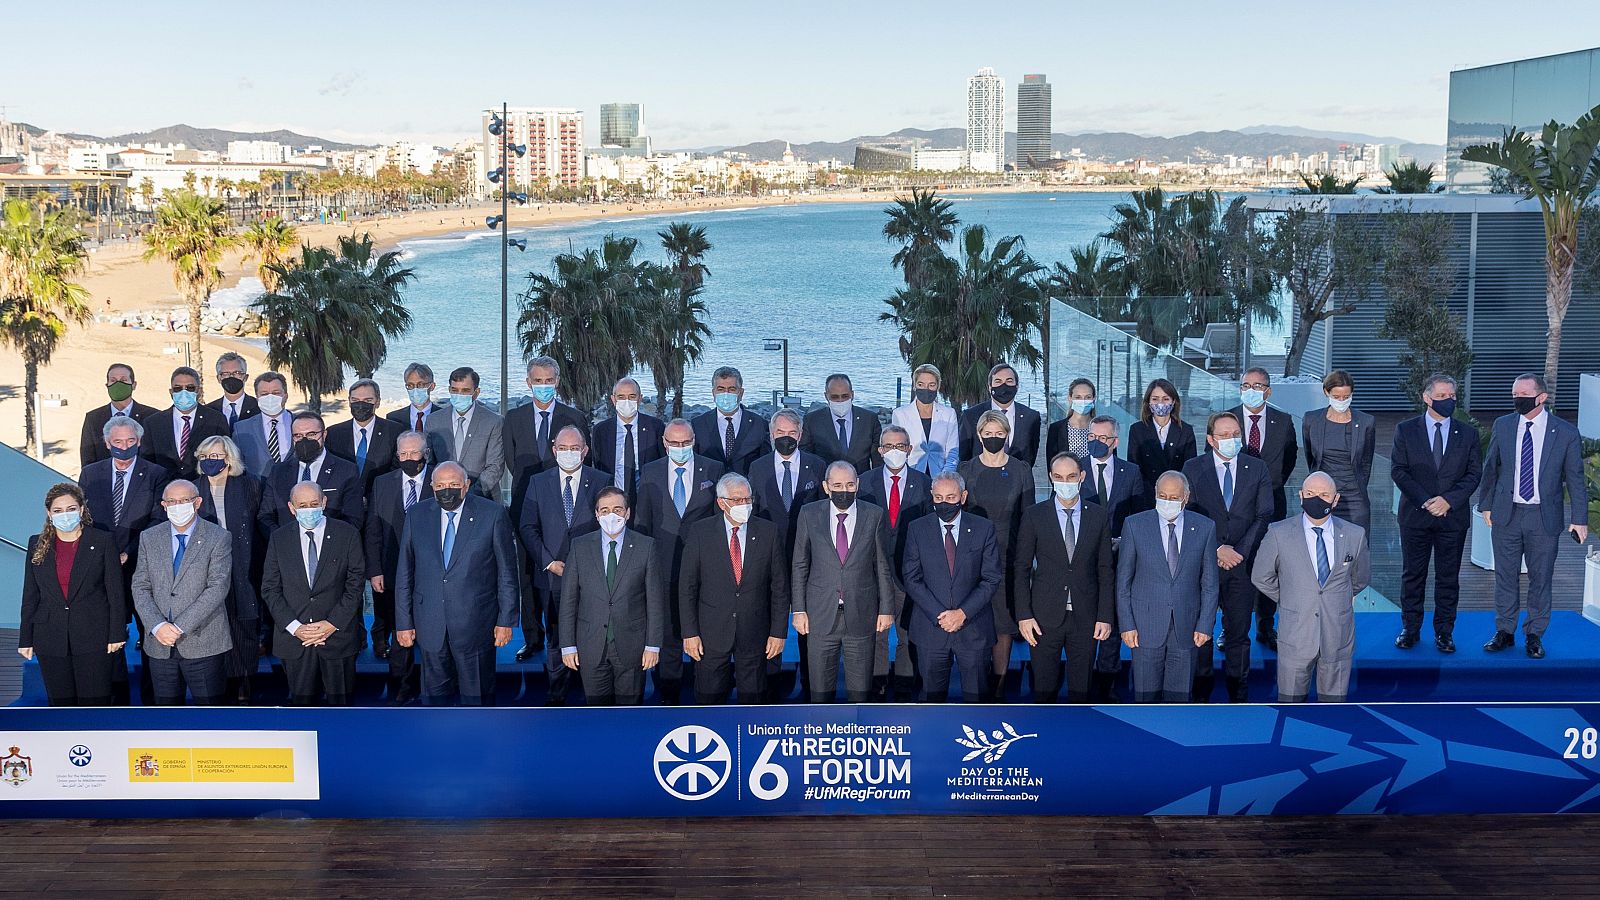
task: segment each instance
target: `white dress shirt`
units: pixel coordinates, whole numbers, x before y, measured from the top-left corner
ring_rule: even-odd
[[[445,510],[441,504],[440,509],[440,548],[442,553],[444,547],[446,531],[453,515],[457,539],[464,522],[465,499],[455,510]]]
[[[188,418],[191,434],[190,444],[197,444],[194,434],[194,429],[197,424],[198,406],[186,412],[180,411],[174,407],[172,420],[174,444],[175,448],[183,447],[182,435],[184,428],[184,419]],[[194,447],[187,448],[192,451]]]
[[[612,474],[613,484],[616,488],[628,490],[624,482],[628,461],[625,454],[626,440],[629,426],[633,428],[634,446],[634,455],[632,461],[632,467],[637,474],[639,468],[641,437],[639,427],[639,418],[636,414],[631,422],[626,422],[619,417],[615,417],[616,425],[614,451],[613,457],[616,461],[615,470]]]
[[[307,577],[308,585],[314,583],[314,574],[311,570],[309,557],[306,551],[309,543],[314,543],[317,549],[319,565],[321,565],[323,557],[323,549],[325,545],[326,517],[314,529],[309,530],[314,537],[309,542],[306,536],[307,530],[295,524],[296,539],[302,559],[302,567]],[[295,634],[304,623],[296,619],[284,625],[285,629],[291,635]]]
[[[196,530],[192,519],[187,531],[180,531],[177,526],[169,522],[170,541],[172,557],[175,561],[178,557],[179,541],[179,534],[183,535],[186,543],[192,539]],[[169,621],[165,621],[150,628],[149,633],[153,636],[162,624],[169,624],[181,634],[182,630]],[[187,553],[187,547],[184,552]]]
[[[407,430],[421,430],[425,431],[431,414],[436,408],[431,399],[424,406],[420,408],[413,404],[408,404],[406,426]],[[423,423],[422,429],[415,429],[416,419],[419,413],[422,417]]]
[[[839,549],[837,543],[837,530],[840,514],[844,515],[845,532],[849,540],[849,546],[853,546],[855,540],[857,513],[857,504],[853,502],[848,509],[841,511],[830,502],[828,508],[828,533],[835,550]]]
[[[314,483],[318,478],[326,459],[327,453],[325,448],[311,463],[303,463],[296,457],[292,457],[297,467],[296,476],[297,482],[302,479],[301,477],[309,467],[310,479]]]
[[[952,537],[955,544],[959,545],[961,537],[960,526],[963,517],[963,513],[958,513],[955,519],[948,523],[935,517],[938,522],[939,528],[939,537],[942,544],[945,533],[949,533]]]
[[[1539,485],[1540,468],[1543,457],[1544,443],[1549,423],[1548,409],[1542,408],[1536,417],[1530,420],[1523,416],[1517,416],[1515,440],[1512,450],[1514,462],[1511,486],[1514,503],[1536,505],[1542,501]],[[1530,423],[1533,443],[1533,493],[1531,498],[1522,497],[1519,487],[1522,478],[1521,449],[1524,435],[1528,433]]]
[[[416,497],[419,502],[424,498],[424,489],[427,484],[427,468],[425,465],[416,477],[406,476],[402,471],[401,496],[402,507],[404,510],[406,499],[410,494],[414,484],[416,492]]]
[[[1012,445],[1012,439],[1017,430],[1017,404],[1013,402],[1003,407],[991,399],[991,410],[1000,412],[1007,417],[1009,427],[1006,434],[1004,448],[1009,449]]]
[[[278,441],[281,460],[292,458],[292,443],[291,430],[292,415],[286,410],[275,416],[269,416],[264,413],[255,418],[260,419],[260,425],[263,441],[263,448],[268,450],[270,456],[271,434],[275,428],[278,433]]]
[[[1237,468],[1237,458],[1225,458],[1218,452],[1212,452],[1217,483],[1220,491],[1224,483],[1225,472],[1232,470],[1235,490],[1237,491],[1239,475]]]
[[[902,502],[904,501],[906,493],[910,468],[909,464],[898,471],[891,470],[886,464],[883,468],[883,495],[887,510],[887,503],[895,483],[893,479],[899,478],[899,489]]]
[[[692,455],[689,461],[680,466],[667,458],[668,472],[667,496],[670,501],[673,497],[673,493],[681,468],[684,487],[686,504],[693,497],[695,488],[695,459]]]
[[[123,473],[120,502],[126,504],[126,495],[132,480],[133,471],[138,461],[138,456],[133,459],[125,461],[113,459],[112,490],[116,493],[117,485],[116,473]]]
[[[1430,409],[1424,414],[1425,426],[1425,444],[1432,450],[1435,433],[1435,425],[1443,425],[1436,431],[1440,438],[1441,455],[1447,451],[1450,437],[1450,419],[1437,418]]]
[[[725,528],[725,535],[730,545],[734,537],[733,528],[738,527],[737,539],[739,543],[741,561],[745,558],[745,551],[747,544],[748,528],[748,524],[741,526],[737,526],[725,515],[722,516]]]
[[[241,408],[243,401],[248,396],[242,392],[237,398],[228,398],[225,394],[222,399],[223,403],[222,411],[225,418],[229,418],[230,422],[238,419],[242,414]]]
[[[1174,421],[1170,417],[1165,425],[1157,424],[1153,418],[1151,421],[1155,428],[1160,443],[1164,445],[1167,441],[1167,435]]]
[[[368,441],[369,451],[373,435],[373,431],[376,421],[376,415],[364,425],[352,419],[353,433],[352,453],[361,446],[363,436]]]
[[[1089,479],[1097,485],[1097,494],[1103,506],[1109,503],[1109,498],[1114,488],[1116,466],[1114,454],[1109,454],[1103,459],[1089,458]],[[1101,481],[1103,481],[1103,494],[1098,493]]]
[[[108,404],[111,416],[126,415],[131,416],[131,409],[134,403],[132,396],[120,405],[113,401]]]
[[[798,448],[793,455],[786,458],[775,452],[773,465],[776,483],[781,493],[785,471],[784,464],[789,462],[789,472],[792,480],[791,485],[792,490],[797,493],[800,489],[800,452]]]
[[[600,540],[600,554],[601,570],[603,573],[607,565],[612,543],[615,543],[619,570],[621,565],[621,560],[626,550],[626,534],[629,529],[625,528],[615,536],[605,534],[603,530],[599,532]],[[561,648],[563,655],[570,654],[576,654],[579,649],[575,646]],[[660,647],[647,645],[644,649],[648,652],[660,653]],[[591,661],[590,665],[598,665],[596,661]],[[741,550],[744,548],[741,535]]]

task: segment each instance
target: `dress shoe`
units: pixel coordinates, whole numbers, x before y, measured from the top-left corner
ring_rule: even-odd
[[[1395,647],[1402,650],[1409,650],[1416,646],[1418,642],[1418,634],[1407,631],[1403,631],[1395,640]]]
[[[1497,631],[1493,638],[1483,645],[1483,649],[1488,652],[1497,652],[1514,646],[1515,642],[1514,635],[1505,632]]]
[[[1452,636],[1448,634],[1437,634],[1435,640],[1435,645],[1439,652],[1448,654],[1456,652],[1456,646]]]
[[[525,644],[516,651],[515,658],[517,662],[525,662],[532,658],[536,652],[530,644]]]
[[[1256,641],[1261,644],[1276,652],[1278,644],[1278,639],[1276,629],[1258,629]]]
[[[1534,659],[1541,659],[1545,657],[1545,652],[1542,643],[1542,637],[1535,635],[1528,635],[1525,640],[1525,648],[1527,656]]]
[[[373,647],[373,652],[376,659],[387,660],[390,653],[390,644],[386,641],[379,642],[374,640]]]

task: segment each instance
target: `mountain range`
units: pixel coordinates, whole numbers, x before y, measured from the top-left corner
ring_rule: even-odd
[[[297,148],[318,145],[328,150],[349,150],[371,145],[352,144],[306,135],[283,129],[267,132],[241,132],[178,124],[147,131],[107,136],[76,133],[61,133],[65,138],[113,144],[140,144],[151,143],[182,144],[192,149],[223,152],[230,141],[274,141]],[[45,129],[24,123],[17,123],[35,137],[45,133]]]

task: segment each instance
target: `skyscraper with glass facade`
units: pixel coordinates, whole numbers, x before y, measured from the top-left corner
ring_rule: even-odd
[[[1003,172],[1005,163],[1005,81],[997,75],[993,68],[984,67],[967,80],[967,147],[971,168],[976,171]]]
[[[1052,102],[1051,87],[1044,74],[1026,74],[1018,88],[1017,115],[1017,165],[1019,169],[1044,167],[1051,156]]]
[[[640,155],[650,155],[650,140],[645,133],[641,103],[604,103],[600,108],[601,147],[620,148],[636,152]]]
[[[1508,126],[1536,132],[1551,119],[1569,125],[1600,103],[1600,48],[1591,49],[1450,72],[1445,176],[1448,189],[1454,192],[1491,192],[1491,167],[1462,161],[1459,156],[1465,147],[1502,140]]]

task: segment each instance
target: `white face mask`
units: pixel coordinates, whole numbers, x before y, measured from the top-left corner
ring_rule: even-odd
[[[830,412],[835,419],[842,418],[848,418],[851,414],[853,401],[848,400],[844,401],[828,401]]]
[[[562,450],[555,453],[557,465],[564,471],[570,472],[575,471],[581,466],[583,458],[582,452],[574,450]]]
[[[603,532],[609,536],[617,536],[622,532],[626,524],[626,520],[623,516],[613,513],[608,513],[599,517],[599,524]]]
[[[728,518],[736,524],[743,525],[751,518],[753,506],[748,503],[744,503],[732,506],[727,509]]]
[[[615,408],[619,416],[625,419],[630,419],[635,416],[638,410],[638,401],[630,399],[623,399],[614,401]]]
[[[1173,522],[1183,512],[1183,505],[1182,501],[1163,499],[1158,498],[1155,502],[1155,507],[1158,514],[1164,521]]]
[[[276,416],[282,412],[284,408],[284,399],[276,395],[262,395],[258,397],[258,405],[262,413],[270,417]]]
[[[892,449],[882,454],[883,460],[886,466],[893,470],[898,470],[904,467],[908,458],[908,452],[900,449]]]
[[[186,527],[195,517],[196,509],[192,503],[184,503],[165,508],[167,517],[173,524],[180,528]]]
[[[1329,397],[1329,407],[1334,411],[1342,414],[1348,411],[1351,407],[1353,403],[1353,396],[1340,400]]]

